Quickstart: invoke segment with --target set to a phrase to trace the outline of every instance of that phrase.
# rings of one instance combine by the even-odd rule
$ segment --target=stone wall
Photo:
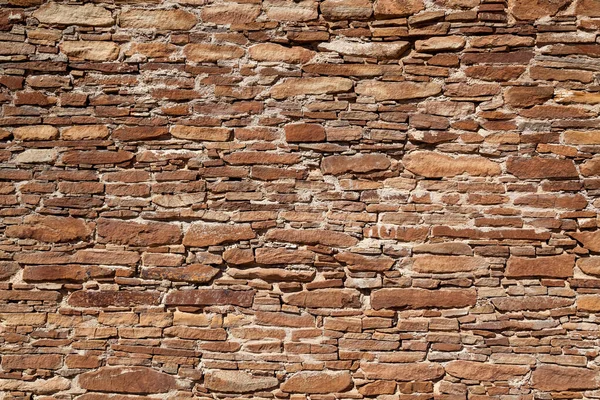
[[[600,0],[268,0],[212,1],[196,0],[124,0],[87,2],[0,0],[0,399],[112,400],[231,398],[280,399],[489,400],[600,398],[599,326],[600,296],[600,201],[599,56]]]

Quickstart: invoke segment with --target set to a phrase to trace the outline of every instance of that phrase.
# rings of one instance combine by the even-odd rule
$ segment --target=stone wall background
[[[0,398],[107,400],[215,398],[363,399],[371,398],[412,400],[600,398],[599,342],[600,234],[598,219],[600,181],[599,70],[600,1],[590,0],[377,0],[153,1],[42,2],[35,0],[0,1],[0,217]]]

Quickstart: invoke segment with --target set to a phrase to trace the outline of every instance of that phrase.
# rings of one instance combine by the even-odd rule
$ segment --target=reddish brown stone
[[[84,291],[76,291],[70,295],[68,301],[69,305],[76,307],[129,307],[139,305],[158,305],[160,301],[160,292],[144,291],[96,291],[86,290]]]
[[[281,386],[282,391],[290,393],[301,393],[314,394],[344,392],[351,389],[353,385],[353,381],[349,372],[345,371],[328,372],[322,371],[302,371],[294,374],[287,379]]]
[[[288,304],[301,307],[312,308],[353,308],[360,307],[360,293],[353,289],[321,289],[317,290],[287,294],[283,296],[283,301]]]
[[[372,257],[363,256],[355,253],[347,252],[343,252],[335,255],[335,259],[345,264],[349,270],[355,272],[372,271],[381,272],[389,270],[394,264],[394,259],[383,255]]]
[[[86,267],[78,265],[45,265],[40,266],[26,266],[23,271],[23,280],[33,282],[56,281],[69,281],[82,282],[91,279],[105,279],[114,276],[114,270],[105,267],[95,266]]]
[[[520,87],[511,87],[505,91],[504,95],[505,103],[515,108],[528,107],[543,103],[552,98],[554,92],[554,88],[545,86],[525,87]]]
[[[310,264],[314,262],[315,256],[313,252],[305,250],[290,250],[283,248],[258,248],[256,251],[256,262],[259,264],[273,265],[282,264]]]
[[[506,277],[537,277],[564,278],[573,276],[573,270],[575,263],[575,256],[570,254],[565,254],[557,256],[544,256],[536,258],[511,256],[508,261],[505,273]]]
[[[178,225],[167,223],[150,222],[146,223],[141,223],[102,218],[98,220],[97,229],[98,235],[103,242],[118,244],[126,244],[134,246],[151,246],[180,243],[181,239],[181,230]]]
[[[62,364],[62,356],[58,354],[51,354],[29,355],[24,354],[16,355],[10,355],[6,354],[2,356],[2,360],[1,364],[4,371],[11,370],[36,369],[42,369],[53,370],[61,368]]]
[[[249,224],[239,224],[235,225],[204,223],[192,224],[184,236],[183,243],[185,246],[196,247],[204,247],[226,243],[253,239],[256,235]]]
[[[5,231],[6,237],[13,237],[23,239],[29,238],[44,242],[54,243],[75,241],[87,239],[90,235],[92,231],[89,224],[82,220],[70,217],[62,217],[33,215],[29,215],[23,219],[23,224],[19,225],[8,226]]]
[[[295,229],[271,229],[265,236],[267,240],[286,242],[305,244],[320,244],[325,246],[344,247],[350,247],[356,244],[358,240],[350,235],[343,233],[334,231],[310,229],[305,230]]]
[[[141,277],[145,279],[170,280],[173,281],[182,281],[200,283],[205,283],[211,281],[214,276],[219,272],[219,268],[214,268],[207,265],[199,264],[193,264],[183,267],[170,267],[148,268],[141,270]]]
[[[289,142],[319,142],[325,140],[325,129],[321,125],[315,124],[290,124],[285,126],[285,130],[286,140]]]
[[[62,162],[68,165],[86,164],[90,165],[109,164],[119,164],[132,159],[134,155],[130,152],[124,151],[101,151],[70,151],[63,154]]]
[[[404,156],[403,161],[405,168],[414,173],[420,175],[427,177],[450,177],[463,174],[488,176],[499,175],[501,171],[498,163],[479,156],[462,156],[454,157],[444,154],[432,152],[421,151],[417,151]]]
[[[461,256],[425,256],[415,256],[413,259],[412,269],[417,272],[426,273],[450,273],[474,271],[475,270],[487,268],[489,265],[484,258],[479,257]]]
[[[441,364],[427,362],[415,363],[397,364],[383,363],[361,362],[361,369],[369,379],[385,379],[403,381],[423,381],[436,380],[444,375],[444,369]]]
[[[389,159],[384,154],[358,154],[360,155],[348,156],[332,156],[324,158],[321,164],[321,168],[324,174],[338,175],[350,172],[357,173],[365,173],[380,170],[384,170],[390,167],[391,163]]]
[[[600,252],[600,230],[595,230],[593,231],[587,231],[568,233],[568,235],[580,242],[586,249],[596,252]]]
[[[530,370],[528,366],[516,365],[504,365],[470,361],[456,360],[448,363],[445,367],[446,372],[453,376],[464,379],[480,381],[503,381],[517,379],[527,374]]]
[[[578,177],[578,173],[572,160],[564,159],[551,158],[533,157],[529,158],[521,157],[509,157],[507,161],[507,172],[521,179],[565,178],[569,178]]]
[[[167,294],[165,302],[168,305],[187,305],[191,306],[214,305],[235,305],[245,307],[251,307],[254,296],[254,290],[239,290],[217,289],[202,289],[200,290],[184,290],[172,292]]]
[[[597,389],[600,378],[597,371],[584,368],[579,368],[551,365],[540,365],[532,372],[532,387],[538,390],[558,392],[559,391],[574,391],[592,389]]]
[[[402,288],[394,289],[390,288],[377,290],[371,293],[371,305],[374,309],[391,308],[406,308],[411,309],[434,308],[460,308],[475,305],[477,298],[476,290],[470,289],[441,289],[431,290],[412,288]]]
[[[110,367],[106,366],[94,371],[87,372],[79,376],[79,385],[83,388],[91,391],[120,393],[145,394],[165,393],[178,388],[177,381],[173,376],[145,367],[134,366],[120,367]]]

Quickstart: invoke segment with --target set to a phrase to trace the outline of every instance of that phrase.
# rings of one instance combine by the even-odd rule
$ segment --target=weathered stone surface
[[[569,0],[534,0],[530,1],[516,0],[509,0],[508,4],[510,12],[516,19],[520,20],[531,21],[540,18],[555,15],[558,11],[569,3]]]
[[[51,370],[60,368],[62,364],[62,357],[57,354],[26,355],[10,355],[7,354],[3,355],[1,364],[4,371],[11,370],[36,369],[46,369]]]
[[[290,393],[303,393],[312,394],[329,393],[344,392],[351,389],[353,385],[350,373],[346,371],[324,372],[326,371],[302,371],[294,374],[287,379],[281,386],[281,390]]]
[[[305,230],[295,229],[274,229],[267,232],[266,237],[267,240],[286,242],[304,244],[320,244],[325,246],[342,247],[349,247],[355,245],[358,241],[356,238],[344,233],[334,231],[310,229]]]
[[[129,222],[118,220],[102,218],[98,220],[97,231],[99,238],[106,243],[121,244],[136,246],[152,246],[170,244],[176,244],[181,242],[181,230],[178,225],[167,223],[150,222],[146,223]]]
[[[256,262],[260,264],[272,265],[283,264],[309,264],[314,262],[315,256],[313,252],[306,250],[296,250],[281,248],[260,248],[256,249],[255,258]]]
[[[596,312],[600,311],[600,298],[596,295],[582,295],[577,298],[577,310],[589,312]]]
[[[373,6],[371,1],[367,0],[325,0],[320,5],[320,11],[325,18],[333,20],[361,20],[368,19],[373,13]]]
[[[108,128],[104,125],[80,125],[78,126],[73,126],[66,129],[61,132],[61,138],[65,140],[89,140],[104,139],[109,136]]]
[[[497,309],[503,311],[525,311],[523,310],[534,311],[546,310],[570,306],[574,303],[573,299],[547,296],[533,296],[529,297],[516,297],[496,298],[492,299],[492,302]]]
[[[376,0],[374,6],[375,18],[381,19],[403,17],[418,13],[425,9],[423,0],[409,0],[400,2],[392,0]]]
[[[3,280],[8,278],[15,274],[16,272],[20,270],[19,264],[15,262],[5,261],[0,261],[0,279]]]
[[[235,305],[245,307],[251,306],[254,298],[254,291],[250,290],[207,289],[202,289],[198,290],[184,290],[172,292],[167,294],[165,302],[168,305],[188,305],[192,306],[209,305]]]
[[[60,46],[61,52],[67,55],[71,61],[110,61],[118,59],[120,47],[114,42],[94,41],[65,41]]]
[[[12,162],[16,164],[32,164],[49,163],[53,163],[57,158],[58,154],[55,149],[30,149],[18,154],[13,157]]]
[[[141,270],[141,277],[145,279],[153,279],[162,280],[181,281],[199,283],[204,283],[209,282],[217,275],[220,270],[211,266],[200,264],[193,264],[183,267],[169,267],[149,268]]]
[[[193,247],[203,247],[227,243],[253,239],[256,235],[249,224],[230,225],[226,224],[200,223],[190,225],[183,239],[183,245]]]
[[[281,99],[293,97],[301,95],[314,95],[338,93],[346,92],[352,89],[353,85],[352,80],[345,78],[316,77],[314,78],[288,78],[277,84],[270,91],[271,96],[275,99]]]
[[[521,108],[545,103],[547,100],[551,99],[554,93],[554,87],[537,86],[535,87],[509,87],[504,94],[504,98],[506,103],[511,106]]]
[[[27,141],[34,140],[50,140],[55,139],[58,135],[58,131],[55,127],[48,125],[38,125],[34,126],[27,126],[15,128],[13,132],[13,135],[15,139]]]
[[[128,307],[140,305],[158,305],[160,301],[160,293],[149,291],[101,291],[84,290],[74,292],[70,295],[68,301],[69,305],[76,307]]]
[[[187,59],[187,60],[195,62],[215,62],[221,60],[232,60],[241,58],[244,54],[244,50],[240,47],[232,45],[221,45],[197,43],[193,43],[185,46],[183,51]]]
[[[69,25],[92,26],[109,26],[115,23],[110,11],[103,7],[89,3],[82,5],[72,5],[60,4],[53,2],[49,2],[44,4],[34,11],[32,15],[35,18],[42,24],[55,25]]]
[[[193,14],[186,11],[177,9],[164,10],[130,9],[121,13],[119,17],[119,25],[124,28],[135,28],[165,30],[188,30],[194,27],[197,23],[197,19]]]
[[[31,392],[37,394],[50,394],[69,389],[71,386],[71,381],[68,379],[60,376],[56,376],[49,379],[38,379],[31,381],[23,381],[12,379],[0,379],[0,390],[9,391],[14,391]]]
[[[42,242],[57,243],[84,240],[90,236],[92,229],[84,220],[70,217],[62,217],[35,215],[28,215],[23,220],[23,224],[8,226],[5,231],[6,236],[23,239],[31,238]]]
[[[339,290],[331,289],[320,289],[318,290],[293,293],[284,295],[283,298],[284,303],[297,306],[311,308],[355,308],[360,306],[360,293],[353,289],[343,289]]]
[[[170,132],[173,137],[181,139],[204,141],[227,141],[230,136],[230,130],[226,128],[200,127],[180,125],[176,125],[171,128]]]
[[[258,44],[250,47],[248,51],[250,58],[259,61],[273,61],[290,63],[295,64],[303,64],[309,62],[316,54],[315,52],[298,46],[294,47],[287,47],[273,43],[264,43],[262,44]]]
[[[371,293],[371,305],[374,309],[391,308],[407,308],[411,309],[432,308],[460,308],[468,306],[472,306],[476,303],[477,295],[475,289],[441,289],[431,290],[412,288],[391,288],[377,290]]]
[[[106,164],[119,164],[131,160],[134,156],[131,152],[123,151],[114,151],[92,150],[90,151],[70,151],[63,154],[62,161],[63,163],[68,165],[85,164],[93,165]]]
[[[502,381],[519,379],[531,371],[528,366],[516,365],[507,365],[495,364],[471,361],[455,360],[445,365],[445,369],[447,373],[458,378],[471,380],[484,381],[494,381],[498,380]]]
[[[441,93],[442,89],[439,84],[431,82],[426,83],[412,82],[392,82],[370,81],[365,81],[358,83],[355,90],[356,94],[373,97],[376,101],[391,100],[405,100],[431,97]]]
[[[257,268],[240,269],[228,268],[227,274],[236,279],[261,279],[266,281],[285,282],[291,281],[308,282],[312,281],[316,274],[314,270],[310,271],[286,270],[278,268],[263,268],[255,267]]]
[[[431,178],[450,177],[464,174],[478,176],[494,176],[501,174],[501,169],[499,164],[488,159],[478,156],[459,156],[455,157],[448,155],[434,152],[424,151],[419,151],[406,154],[402,160],[406,169],[418,175]]]
[[[91,391],[139,394],[146,394],[165,393],[178,388],[176,380],[173,376],[157,371],[151,368],[135,366],[128,366],[126,367],[103,367],[95,371],[87,372],[79,376],[79,385],[83,388]]]
[[[317,142],[324,141],[326,137],[325,130],[321,125],[317,124],[290,124],[286,125],[284,129],[285,131],[286,141],[291,142]]]
[[[569,233],[570,236],[575,239],[583,245],[588,250],[596,252],[600,252],[600,230],[596,230],[594,231],[585,231],[579,232]]]
[[[215,371],[217,370],[207,372],[204,377],[205,387],[216,392],[235,393],[246,393],[270,389],[278,386],[279,382],[277,378],[266,376],[256,376],[240,371]]]
[[[532,372],[532,387],[538,390],[549,391],[572,391],[591,389],[597,389],[600,381],[597,371],[584,368],[578,368],[553,365],[540,365]]]
[[[539,277],[564,278],[573,276],[573,270],[575,262],[575,256],[570,254],[565,254],[557,256],[547,256],[536,258],[511,256],[507,262],[505,276],[510,277]]]
[[[583,272],[589,275],[600,275],[600,257],[596,256],[584,258],[579,258],[576,264],[579,269]]]
[[[444,375],[444,369],[441,364],[437,363],[424,362],[420,363],[392,364],[388,363],[361,362],[360,367],[368,379],[385,379],[401,381],[423,381],[436,380]]]
[[[529,158],[521,157],[510,157],[507,161],[507,172],[521,179],[561,178],[570,178],[577,177],[578,173],[572,160],[551,158],[533,157]]]
[[[322,160],[321,169],[324,174],[338,175],[350,172],[361,173],[365,173],[380,170],[384,170],[390,167],[391,163],[388,157],[383,154],[360,154],[352,156],[334,156],[326,157]]]
[[[96,266],[92,266],[88,267],[76,265],[49,265],[45,266],[26,266],[23,271],[23,280],[33,282],[56,281],[69,281],[82,282],[91,279],[98,279],[113,277],[114,273],[113,269]]]
[[[348,56],[365,57],[381,59],[390,59],[399,58],[410,48],[410,43],[404,41],[375,43],[363,43],[354,41],[342,40],[335,40],[330,42],[320,44],[318,49],[325,51],[331,51]]]
[[[425,52],[457,51],[465,47],[466,42],[465,38],[460,36],[448,36],[444,37],[435,37],[425,40],[417,40],[415,44],[416,51]]]
[[[254,22],[259,15],[261,11],[259,6],[255,4],[244,4],[233,2],[222,4],[216,4],[202,7],[201,16],[203,22],[208,22],[218,24],[230,25],[245,24]]]
[[[349,252],[341,252],[334,256],[336,260],[346,264],[347,268],[351,271],[355,272],[368,271],[374,271],[381,272],[389,270],[394,264],[394,259],[382,255],[374,257],[369,257]]]
[[[432,256],[425,255],[421,256],[415,256],[413,259],[412,269],[417,272],[426,273],[444,273],[467,272],[487,268],[489,265],[485,259],[480,257],[460,256]]]

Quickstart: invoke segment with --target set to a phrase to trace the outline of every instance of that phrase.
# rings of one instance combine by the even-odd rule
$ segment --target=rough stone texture
[[[600,60],[600,0],[398,0],[124,1],[4,0],[0,12],[0,398],[8,400],[274,399],[297,400],[363,399],[402,400],[599,399],[597,315],[600,311]]]

